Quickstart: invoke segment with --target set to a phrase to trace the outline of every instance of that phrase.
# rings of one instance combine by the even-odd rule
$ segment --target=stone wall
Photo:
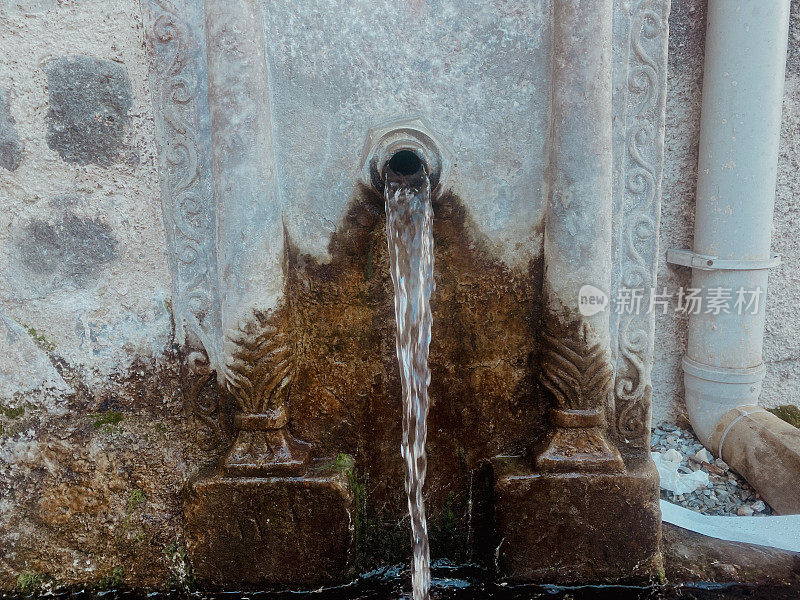
[[[135,576],[143,583],[162,584],[182,569],[179,492],[183,481],[194,468],[182,437],[183,425],[171,357],[171,279],[166,259],[142,23],[137,1],[111,0],[65,3],[54,0],[0,1],[0,274],[0,590],[55,575],[59,580],[87,581]]]
[[[800,162],[800,2],[793,0],[791,4],[791,18],[781,145],[773,233],[773,251],[782,256],[783,264],[771,272],[768,294],[764,358],[767,368],[761,400],[768,407],[790,404],[800,405],[800,324],[796,312],[800,296],[800,242],[797,236],[799,179],[797,175]],[[673,0],[670,27],[666,135],[658,290],[666,286],[670,291],[691,285],[690,269],[665,264],[665,251],[670,248],[690,248],[693,240],[694,196],[696,180],[702,86],[706,4],[705,0]],[[687,317],[670,313],[656,316],[655,361],[653,372],[653,404],[654,422],[674,422],[683,411],[683,375],[680,364],[686,347]]]

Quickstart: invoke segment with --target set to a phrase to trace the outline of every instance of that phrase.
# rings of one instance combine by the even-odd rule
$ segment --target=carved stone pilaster
[[[295,368],[295,353],[285,300],[285,246],[281,201],[277,185],[270,105],[270,87],[261,4],[255,0],[205,0],[213,170],[215,183],[218,231],[217,253],[220,266],[221,316],[224,333],[221,352],[220,381],[238,404],[239,413],[235,418],[236,440],[222,461],[223,470],[229,475],[252,476],[298,475],[304,472],[310,459],[309,446],[297,441],[288,432],[287,399]]]
[[[609,403],[613,368],[611,363],[609,317],[606,311],[581,316],[578,303],[581,289],[588,284],[607,293],[611,283],[612,245],[612,92],[613,0],[584,3],[577,0],[555,0],[553,24],[552,93],[549,180],[549,196],[546,210],[544,256],[546,266],[544,285],[547,331],[542,340],[541,380],[553,396],[554,406],[551,411],[552,432],[547,446],[535,461],[541,470],[588,472],[620,470],[623,465],[619,454],[606,438],[606,411]]]
[[[187,356],[197,357],[196,351],[205,356],[208,369],[214,371],[217,367],[221,324],[217,283],[215,208],[212,186],[207,98],[208,94],[206,75],[204,21],[195,11],[190,0],[140,0],[145,17],[151,89],[157,136],[164,222],[169,247],[168,256],[173,279],[172,309],[175,322],[176,340]]]

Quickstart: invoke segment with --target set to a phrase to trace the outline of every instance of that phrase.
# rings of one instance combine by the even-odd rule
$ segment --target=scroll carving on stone
[[[222,438],[215,394],[200,399],[200,390],[218,365],[219,301],[216,288],[215,223],[209,154],[210,141],[204,100],[207,96],[204,59],[205,43],[202,23],[194,19],[190,4],[177,0],[142,0],[150,65],[150,80],[157,134],[164,221],[170,250],[168,254],[173,278],[173,310],[176,340],[184,356],[182,378],[187,405],[193,410],[199,446],[206,451],[213,451],[221,444]]]
[[[224,441],[224,435],[220,421],[218,395],[214,378],[215,373],[211,370],[205,352],[191,352],[182,361],[182,377],[184,388],[184,397],[188,407],[194,418],[197,443],[201,450],[212,453],[218,450]]]
[[[626,92],[625,149],[618,232],[619,289],[642,290],[645,296],[655,288],[663,154],[666,81],[666,59],[668,0],[639,0],[631,7]],[[616,428],[620,442],[645,459],[649,448],[649,429],[651,406],[650,378],[653,354],[654,316],[644,305],[641,311],[619,315],[617,347],[617,373],[615,385]]]

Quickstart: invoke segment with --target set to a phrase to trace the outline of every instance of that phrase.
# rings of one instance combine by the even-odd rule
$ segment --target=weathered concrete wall
[[[0,283],[0,589],[41,580],[49,573],[63,580],[91,581],[137,575],[143,583],[166,584],[172,571],[181,571],[179,489],[193,465],[187,465],[181,413],[171,362],[171,281],[166,259],[149,90],[138,3],[127,0],[96,0],[74,3],[3,0],[0,9]]]
[[[764,354],[767,371],[760,402],[769,407],[790,403],[800,405],[800,320],[796,317],[800,300],[800,238],[796,236],[798,216],[797,200],[800,184],[797,174],[800,163],[800,2],[793,0],[792,5],[781,145],[773,233],[773,251],[782,256],[783,264],[771,272],[767,302],[767,319]],[[666,137],[658,290],[664,287],[673,292],[680,286],[689,288],[691,281],[689,269],[665,264],[664,255],[668,248],[692,248],[694,204],[701,106],[706,6],[705,0],[679,0],[671,4]],[[671,312],[656,315],[656,350],[653,374],[653,400],[654,422],[674,421],[683,410],[683,378],[681,360],[686,348],[687,316]]]
[[[69,364],[86,369],[87,384],[103,385],[112,373],[125,372],[133,360],[160,356],[169,343],[170,321],[168,308],[171,284],[164,254],[165,245],[155,164],[152,121],[138,6],[112,0],[66,5],[44,2],[9,3],[0,11],[3,60],[0,69],[4,97],[24,147],[14,171],[3,170],[0,184],[3,206],[0,233],[0,295],[6,316],[43,334]]]

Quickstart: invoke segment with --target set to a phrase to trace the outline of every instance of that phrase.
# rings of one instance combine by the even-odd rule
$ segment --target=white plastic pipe
[[[766,293],[770,251],[787,44],[790,0],[709,0],[695,220],[694,259],[702,258],[704,268],[693,268],[692,287],[702,289],[706,300],[700,314],[690,315],[687,353],[683,362],[686,392],[686,403],[690,421],[701,442],[717,455],[720,449],[711,447],[712,434],[723,416],[736,407],[757,404],[765,371],[762,358]],[[718,289],[730,291],[729,313],[707,313],[708,299]],[[749,302],[760,291],[758,311],[735,306],[738,298]]]

